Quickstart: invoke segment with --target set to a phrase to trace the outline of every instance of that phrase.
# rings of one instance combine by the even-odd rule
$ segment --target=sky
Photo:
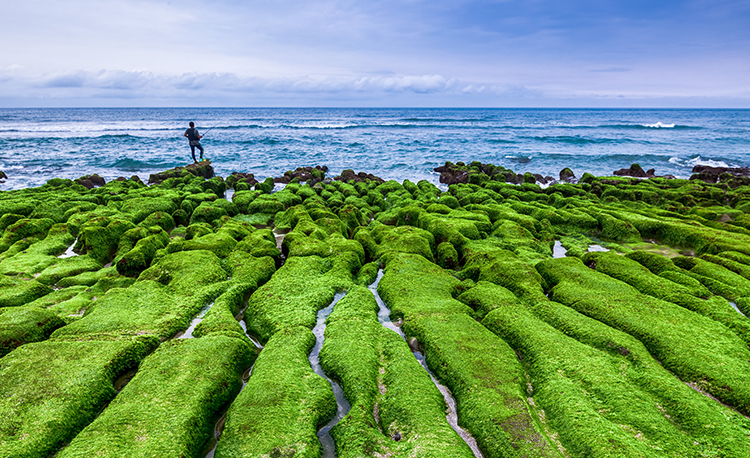
[[[339,107],[689,107],[750,108],[750,0],[643,1],[543,0],[307,0],[171,0],[26,0],[4,3],[0,40],[0,107],[110,106],[231,107]]]

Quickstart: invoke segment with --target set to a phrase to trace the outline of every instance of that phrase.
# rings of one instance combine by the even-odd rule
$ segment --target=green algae
[[[330,303],[336,292],[346,289],[353,281],[353,275],[360,267],[357,256],[352,253],[322,258],[317,256],[291,257],[273,276],[270,281],[261,287],[251,296],[245,315],[248,331],[260,337],[262,341],[268,340],[275,333],[286,328],[300,326],[311,328],[315,325],[317,311]]]
[[[9,307],[20,306],[33,301],[52,292],[52,288],[39,281],[27,279],[23,279],[2,275],[0,278],[0,307]]]
[[[63,321],[54,314],[46,310],[32,307],[6,307],[0,309],[0,358],[17,347],[27,343],[41,341],[47,339],[52,332],[65,324]]]
[[[198,339],[178,339],[163,344],[140,364],[136,375],[98,418],[84,429],[58,456],[62,458],[99,456],[108,457],[198,456],[213,431],[215,417],[222,407],[233,399],[240,388],[240,375],[251,364],[255,354],[248,344],[238,339],[218,336]]]
[[[46,285],[53,285],[64,278],[80,274],[86,272],[90,272],[97,271],[102,268],[102,263],[90,255],[83,255],[79,256],[74,256],[60,259],[56,262],[40,272],[35,280]]]
[[[320,457],[321,447],[316,435],[317,427],[334,414],[336,403],[328,383],[312,371],[307,356],[315,341],[311,330],[300,327],[288,327],[276,333],[267,343],[255,363],[252,374],[245,388],[234,401],[228,410],[224,431],[216,449],[215,457],[254,456],[293,456],[303,458]]]
[[[705,296],[696,296],[691,289],[661,276],[656,275],[633,260],[613,253],[588,253],[584,258],[585,263],[595,265],[596,270],[633,286],[642,293],[676,304],[703,315],[723,324],[733,331],[746,342],[750,345],[750,321],[735,312],[727,302],[720,298],[715,297],[708,299],[704,299]]]
[[[379,324],[376,315],[377,307],[373,295],[365,287],[354,287],[337,304],[327,321],[324,346],[321,352],[321,362],[327,373],[342,381],[342,388],[352,407],[349,412],[331,431],[340,457],[372,456],[431,456],[472,457],[471,451],[446,422],[444,400],[427,374],[411,354],[407,345],[398,335]]]
[[[638,338],[658,360],[686,382],[693,383],[719,399],[746,414],[750,408],[750,393],[747,388],[750,384],[746,380],[750,362],[750,353],[746,344],[727,328],[708,318],[671,303],[642,294],[631,286],[588,268],[577,258],[562,258],[542,262],[535,267],[552,287],[552,298],[581,312]]]
[[[678,381],[651,358],[646,349],[636,340],[552,302],[543,301],[530,310],[519,302],[495,309],[483,320],[483,324],[509,342],[517,352],[529,375],[529,393],[544,412],[544,416],[560,435],[560,439],[573,456],[707,456],[703,453],[719,453],[723,456],[740,456],[747,447],[747,420],[722,408]],[[733,439],[743,437],[739,443]]]
[[[101,411],[116,393],[112,385],[116,377],[138,363],[156,344],[153,340],[142,339],[113,342],[71,342],[47,341],[23,345],[0,360],[0,455],[27,458],[51,455],[72,438]]]

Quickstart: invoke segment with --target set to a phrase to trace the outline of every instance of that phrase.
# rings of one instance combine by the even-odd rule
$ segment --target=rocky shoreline
[[[248,172],[216,177],[209,161],[152,174],[146,184],[136,176],[108,181],[94,174],[71,180],[54,178],[41,187],[0,192],[0,456],[114,457],[129,456],[321,456],[325,447],[335,447],[336,456],[527,457],[703,456],[746,457],[750,446],[750,171],[746,168],[694,167],[691,179],[677,179],[633,165],[604,178],[563,169],[555,179],[481,163],[448,162],[436,169],[443,189],[425,180],[396,182],[365,171],[345,170],[333,177],[323,165],[300,167],[261,181]]]

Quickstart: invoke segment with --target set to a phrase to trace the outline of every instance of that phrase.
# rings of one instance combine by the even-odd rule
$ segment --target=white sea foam
[[[675,124],[674,123],[670,124],[659,122],[655,122],[657,123],[649,124],[641,124],[645,127],[656,128],[674,128]]]
[[[728,164],[722,161],[717,161],[709,159],[702,159],[699,155],[695,158],[691,159],[686,162],[686,166],[687,165],[692,167],[697,165],[715,167],[730,167]]]
[[[687,160],[674,156],[676,157],[671,157],[668,161],[669,163],[683,167],[691,168],[697,165],[715,167],[731,167],[726,162],[715,160],[708,159],[704,159],[699,156]]]

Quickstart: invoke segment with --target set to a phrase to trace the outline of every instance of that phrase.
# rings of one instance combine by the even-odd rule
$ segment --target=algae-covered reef
[[[208,162],[154,174],[147,185],[136,177],[107,182],[94,175],[75,180],[51,179],[42,187],[0,193],[0,457],[80,456],[353,457],[748,457],[750,450],[750,188],[742,176],[698,173],[690,181],[657,176],[634,165],[613,177],[575,176],[566,168],[558,181],[480,163],[448,163],[436,169],[443,184],[385,181],[369,173],[349,170],[327,178],[328,167],[304,167],[262,180],[244,172],[217,178]]]

